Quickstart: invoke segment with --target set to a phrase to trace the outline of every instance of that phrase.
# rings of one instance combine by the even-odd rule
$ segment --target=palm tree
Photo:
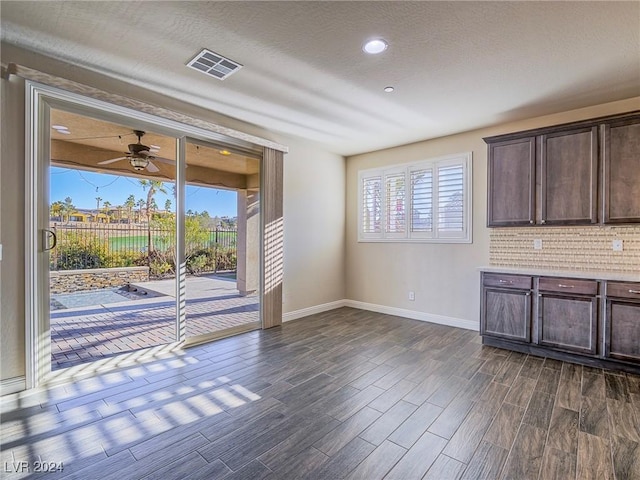
[[[133,209],[136,204],[135,197],[132,193],[127,199],[124,204],[128,211],[128,222],[130,225],[133,215]]]
[[[158,208],[158,207],[157,203],[155,199],[152,199],[151,204],[147,206],[150,207],[151,213],[152,214],[155,212],[157,212]],[[148,212],[147,214],[150,220],[152,215],[150,215]]]
[[[144,199],[139,199],[136,203],[139,209],[138,214],[138,223],[141,223],[142,221],[142,210],[146,203]]]
[[[146,206],[146,214],[148,219],[151,219],[151,214],[154,207],[154,195],[159,192],[166,194],[166,190],[164,187],[163,182],[155,180],[140,180],[139,182],[143,189],[147,191]]]
[[[168,199],[165,201],[165,205],[164,205],[166,213],[169,213],[171,208],[171,205],[172,203],[170,199]]]
[[[98,220],[98,215],[100,211],[100,204],[102,200],[102,198],[100,197],[96,197],[97,206],[96,209],[96,214],[95,219],[97,223]]]
[[[103,204],[103,208],[105,211],[105,212],[107,223],[110,223],[110,210],[111,204],[109,201],[105,201]]]

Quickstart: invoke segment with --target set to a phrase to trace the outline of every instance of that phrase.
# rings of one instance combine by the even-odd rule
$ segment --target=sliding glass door
[[[176,342],[176,283],[175,268],[176,246],[175,186],[176,176],[176,139],[134,126],[108,122],[54,108],[50,112],[50,151],[48,169],[48,220],[44,230],[49,259],[48,298],[52,371],[100,360],[104,361],[120,355]]]
[[[259,199],[260,159],[245,153],[234,151],[227,147],[189,138],[186,145],[185,234],[186,292],[186,335],[189,342],[197,342],[234,332],[245,331],[259,326],[259,272],[260,216]]]
[[[28,182],[28,267],[28,386],[79,372],[87,373],[110,365],[120,365],[182,346],[260,327],[260,275],[261,267],[260,178],[261,156],[254,151],[207,138],[206,132],[188,138],[189,128],[176,123],[95,101],[86,103],[67,93],[46,89],[46,94],[32,94]]]

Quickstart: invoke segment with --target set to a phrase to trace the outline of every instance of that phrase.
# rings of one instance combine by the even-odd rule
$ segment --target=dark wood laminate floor
[[[475,332],[346,308],[302,319],[268,331],[256,331],[187,350],[184,354],[25,396],[3,398],[1,467],[3,478],[34,477],[88,479],[355,479],[640,479],[640,377],[524,355],[482,346]],[[38,475],[32,472],[38,460],[63,464],[64,471]],[[29,466],[31,474],[14,471]]]

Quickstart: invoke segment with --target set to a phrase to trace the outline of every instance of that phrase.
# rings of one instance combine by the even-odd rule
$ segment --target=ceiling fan
[[[133,132],[138,138],[138,143],[133,143],[128,145],[128,152],[124,152],[126,156],[116,158],[98,162],[98,165],[105,165],[124,160],[128,160],[131,166],[137,171],[147,170],[152,173],[158,172],[159,170],[157,166],[151,161],[172,164],[176,163],[172,160],[156,156],[150,153],[150,147],[142,144],[141,139],[145,134],[145,132],[140,130],[134,130]]]

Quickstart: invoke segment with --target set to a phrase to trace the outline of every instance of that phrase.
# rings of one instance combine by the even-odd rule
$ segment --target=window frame
[[[358,170],[357,235],[357,242],[412,243],[472,243],[473,207],[472,185],[473,181],[472,162],[472,152],[463,152],[414,162],[362,170]],[[463,201],[462,210],[463,218],[461,231],[453,231],[441,230],[438,213],[440,169],[453,166],[462,166],[462,187]],[[431,231],[413,231],[413,199],[412,173],[420,170],[431,170]],[[404,173],[404,232],[388,232],[387,217],[387,198],[386,177],[397,174]],[[377,177],[381,178],[380,207],[380,215],[381,221],[380,232],[363,232],[364,210],[364,180]]]

